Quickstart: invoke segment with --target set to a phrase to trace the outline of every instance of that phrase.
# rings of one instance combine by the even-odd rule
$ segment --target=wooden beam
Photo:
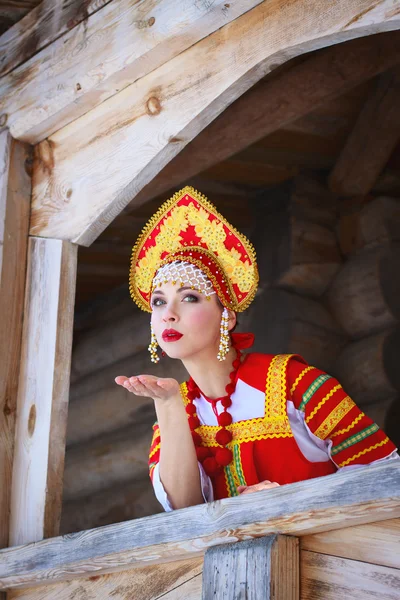
[[[377,80],[375,88],[365,104],[328,180],[331,191],[344,196],[364,196],[370,192],[390,157],[400,138],[400,66],[384,74]]]
[[[119,600],[200,600],[202,592],[202,580],[203,558],[198,558],[141,568],[132,569],[111,575],[98,576],[94,575],[83,580],[77,580],[53,584],[46,584],[31,588],[14,590],[8,594],[8,600],[71,600],[108,600],[112,599]]]
[[[349,560],[308,551],[302,551],[301,556],[301,600],[315,600],[319,598],[326,600],[336,600],[342,598],[348,600],[374,600],[379,597],[388,600],[397,600],[400,587],[400,573],[398,569],[369,564],[364,562]]]
[[[17,399],[17,388],[21,340],[27,247],[30,209],[31,180],[26,168],[26,162],[30,157],[29,148],[23,143],[13,140],[6,130],[0,136],[0,316],[0,488],[0,547],[8,546],[9,538],[12,464],[14,449],[14,437]]]
[[[232,104],[207,127],[159,172],[133,199],[124,211],[130,212],[143,203],[154,197],[178,186],[191,177],[243,150],[257,141],[308,114],[320,106],[344,93],[400,61],[400,31],[355,40],[334,46],[308,58],[303,62],[294,66],[271,80],[267,78],[251,89]]]
[[[71,536],[61,537],[19,547],[0,550],[0,590],[43,584],[44,581],[62,581],[108,572],[126,570],[132,565],[138,567],[153,563],[169,562],[201,555],[212,546],[231,543],[278,532],[284,534],[299,536],[393,518],[400,516],[400,461],[391,461],[284,486],[244,496],[230,498],[207,504],[99,528]]]
[[[139,3],[128,0],[113,0],[91,15],[83,22],[46,47],[0,80],[0,112],[14,137],[32,143],[37,143],[84,114],[199,41],[259,4],[263,0],[239,0],[229,5],[223,0],[199,3],[195,1],[178,3],[174,0],[143,0]]]
[[[349,528],[301,537],[301,549],[360,561],[368,563],[400,569],[400,554],[399,550],[400,530],[400,518],[376,523],[367,524]]]
[[[13,545],[35,541],[57,534],[60,516],[69,382],[70,352],[71,352],[77,247],[62,241],[30,238],[28,250],[28,263],[22,338],[21,362],[18,388],[15,453],[12,480],[10,541]]]
[[[314,2],[314,11],[306,0],[294,2],[263,3],[196,44],[59,131],[36,147],[31,235],[66,239],[88,246],[138,192],[189,142],[230,104],[275,67],[300,54],[349,39],[400,26],[399,20],[385,12],[392,0],[385,0],[377,6],[370,0],[338,4],[326,19],[321,19],[319,3]],[[313,91],[318,88],[314,81]],[[304,19],[304,10],[309,18]]]
[[[27,61],[34,55],[70,30],[86,20],[89,16],[112,0],[87,0],[83,2],[79,0],[65,0],[61,3],[50,0],[44,0],[40,2],[33,0],[34,6],[21,20],[17,22],[0,36],[0,77],[4,76],[21,64]]]
[[[12,26],[12,24],[21,19],[41,1],[39,0],[2,0],[0,4],[0,32],[4,31],[3,27],[6,29]]]
[[[234,598],[261,598],[265,600],[299,600],[299,540],[295,537],[272,535],[254,540],[214,547],[208,550],[205,555],[203,571],[203,600],[230,600]]]

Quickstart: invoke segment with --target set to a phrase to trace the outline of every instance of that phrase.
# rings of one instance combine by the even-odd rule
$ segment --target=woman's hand
[[[239,494],[246,494],[255,492],[266,489],[271,489],[276,487],[280,487],[278,483],[269,481],[270,480],[266,480],[251,486],[239,486],[238,485],[237,490]]]
[[[131,377],[119,376],[115,378],[115,382],[125,388],[132,393],[139,396],[149,397],[156,401],[161,400],[166,401],[173,397],[180,396],[180,389],[179,384],[175,379],[169,378],[160,378],[150,375],[140,375]]]

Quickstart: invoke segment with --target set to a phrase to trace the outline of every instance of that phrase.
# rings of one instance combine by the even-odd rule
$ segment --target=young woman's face
[[[154,291],[151,298],[152,313],[151,321],[159,346],[172,358],[185,359],[200,353],[208,353],[217,356],[220,338],[220,329],[222,308],[215,293],[207,299],[205,295],[192,289],[188,286],[180,287],[179,284],[166,283]]]

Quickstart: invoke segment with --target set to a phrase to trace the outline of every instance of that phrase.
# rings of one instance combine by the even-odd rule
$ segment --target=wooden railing
[[[0,551],[0,590],[48,585],[73,579],[81,579],[132,568],[202,557],[207,552],[204,565],[203,592],[208,599],[205,588],[215,589],[215,563],[219,561],[215,547],[227,557],[227,544],[242,554],[242,559],[236,558],[236,568],[244,561],[257,565],[257,556],[261,553],[264,566],[259,572],[264,572],[267,553],[273,567],[282,573],[282,559],[291,560],[290,576],[298,580],[298,571],[293,566],[298,545],[297,537],[400,517],[400,460],[391,460],[371,466],[350,470],[325,477],[300,482],[273,489],[174,511],[45,540]],[[281,534],[261,543],[265,546],[260,552],[260,545],[243,545],[239,542],[272,535]],[[292,582],[288,584],[292,591],[296,585]],[[286,593],[288,599],[297,596]],[[230,565],[231,579],[235,576]],[[274,572],[268,580],[270,587]],[[223,569],[218,569],[221,578]]]

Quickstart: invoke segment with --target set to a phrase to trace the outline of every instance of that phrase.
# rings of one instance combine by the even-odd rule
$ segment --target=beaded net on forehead
[[[153,290],[159,287],[164,283],[172,282],[174,284],[179,283],[181,287],[187,285],[191,288],[205,295],[207,298],[216,293],[211,282],[202,270],[190,263],[178,260],[166,264],[158,270],[152,284],[152,290]]]

